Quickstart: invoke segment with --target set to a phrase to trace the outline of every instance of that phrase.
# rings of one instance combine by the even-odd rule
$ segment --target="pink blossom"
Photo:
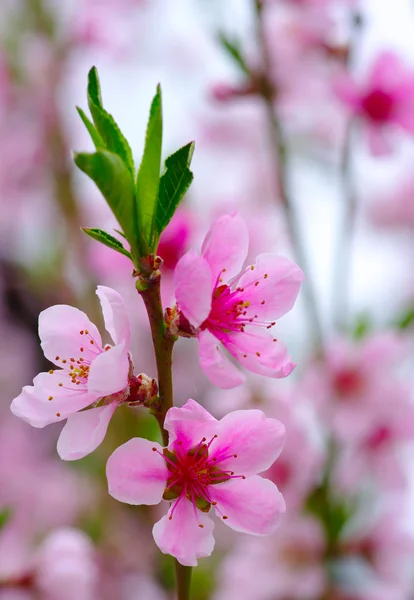
[[[391,397],[397,400],[401,395],[402,385],[397,376],[396,369],[407,355],[407,346],[403,337],[394,332],[390,331],[375,334],[358,341],[343,339],[333,339],[328,346],[323,364],[312,362],[300,385],[304,394],[308,396],[320,411],[320,415],[332,430],[335,436],[344,441],[350,442],[371,430],[374,416],[380,406],[392,413]]]
[[[388,154],[392,148],[390,141],[388,130],[393,126],[399,127],[409,133],[414,134],[414,120],[412,108],[412,104],[414,97],[414,72],[408,69],[402,62],[398,56],[390,52],[384,52],[378,56],[363,84],[357,84],[349,75],[345,75],[336,83],[336,93],[343,103],[347,105],[354,114],[363,120],[368,136],[368,140],[371,151],[374,155]]]
[[[266,418],[263,412],[257,410],[235,411],[218,421],[191,398],[182,408],[173,407],[168,411],[164,425],[170,436],[168,448],[163,448],[158,444],[144,439],[134,438],[118,448],[108,460],[107,473],[110,494],[120,501],[136,505],[144,504],[155,505],[163,499],[171,502],[168,512],[153,528],[154,540],[163,553],[174,555],[182,565],[196,566],[198,558],[210,555],[214,547],[213,529],[214,524],[207,514],[212,507],[223,522],[236,531],[258,535],[268,535],[275,531],[285,507],[283,497],[273,483],[257,475],[271,466],[281,452],[285,431],[284,427],[278,420]]]
[[[175,214],[168,226],[163,232],[160,239],[157,252],[163,261],[162,269],[173,270],[188,246],[188,242],[191,234],[192,225],[189,212],[182,210],[178,210]]]
[[[19,396],[12,401],[11,409],[14,414],[35,427],[41,428],[51,423],[68,419],[58,439],[58,452],[63,460],[75,460],[92,452],[103,440],[110,420],[117,406],[129,397],[132,366],[129,352],[130,342],[129,319],[121,296],[110,288],[98,285],[97,294],[101,302],[106,328],[114,342],[114,346],[104,345],[97,328],[82,311],[68,305],[56,305],[42,312],[39,317],[39,334],[42,348],[46,358],[61,368],[37,375],[32,386],[25,386]],[[89,406],[90,410],[84,411]]]
[[[68,528],[56,530],[49,535],[43,542],[37,553],[35,564],[35,585],[44,600],[94,600],[96,596],[96,588],[98,577],[98,570],[93,546],[89,538],[80,530]]]
[[[376,510],[369,506],[369,511],[363,510],[348,524],[342,536],[341,545],[341,553],[345,555],[352,554],[361,556],[369,562],[375,572],[383,581],[401,588],[409,584],[412,579],[412,556],[414,549],[414,536],[409,525],[411,518],[411,503],[406,496],[397,495],[391,499],[387,498]]]
[[[219,571],[218,588],[212,600],[286,600],[311,600],[322,597],[326,582],[326,576],[323,565],[323,557],[325,549],[324,533],[321,524],[312,517],[295,515],[293,519],[285,519],[276,536],[271,536],[264,540],[259,540],[246,538],[238,542],[233,552],[226,556]]]
[[[178,326],[186,335],[198,337],[200,365],[213,384],[223,388],[230,388],[242,384],[245,377],[222,352],[222,346],[240,363],[247,369],[258,374],[276,378],[285,377],[291,373],[295,365],[291,360],[283,343],[276,338],[271,330],[277,319],[290,310],[294,304],[304,277],[302,272],[291,260],[272,254],[263,254],[258,257],[255,265],[249,266],[240,272],[248,250],[248,230],[242,218],[236,213],[220,218],[213,224],[203,242],[201,255],[191,250],[181,258],[177,265],[174,275],[175,290],[179,314]]]

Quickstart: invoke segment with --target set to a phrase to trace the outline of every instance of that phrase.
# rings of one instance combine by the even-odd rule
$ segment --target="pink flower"
[[[96,597],[96,589],[98,581],[98,568],[93,546],[89,538],[80,530],[69,528],[63,528],[54,531],[44,540],[37,554],[35,565],[35,586],[45,600],[92,600]]]
[[[213,384],[223,388],[232,388],[244,382],[245,377],[222,352],[222,346],[247,369],[258,374],[276,378],[284,377],[290,374],[295,365],[291,360],[283,343],[277,340],[271,330],[276,320],[292,308],[304,277],[302,272],[291,260],[272,254],[261,254],[256,263],[240,272],[248,250],[248,231],[243,219],[236,213],[222,217],[215,221],[204,239],[201,255],[189,250],[179,261],[174,274],[175,291],[179,313],[178,327],[188,335],[198,337],[200,365]]]
[[[266,418],[263,412],[257,410],[235,411],[218,421],[191,398],[182,408],[171,408],[166,415],[165,426],[170,436],[168,448],[163,448],[158,444],[144,439],[134,438],[118,448],[108,460],[107,469],[109,492],[114,498],[129,504],[157,504],[163,499],[171,502],[169,513],[154,525],[153,532],[155,541],[163,553],[174,555],[182,565],[196,566],[198,558],[210,555],[214,547],[213,529],[214,524],[207,514],[213,506],[216,514],[234,530],[255,535],[268,535],[275,531],[285,507],[284,499],[273,482],[256,475],[271,466],[281,452],[285,431],[284,427],[278,420]]]
[[[163,232],[160,239],[157,252],[163,261],[162,268],[173,271],[179,259],[184,253],[188,245],[189,238],[191,234],[191,218],[190,213],[182,209],[177,211],[168,226]]]
[[[339,97],[352,111],[356,115],[363,119],[367,130],[370,149],[374,155],[381,155],[389,153],[391,148],[387,130],[390,126],[398,126],[410,133],[414,134],[414,118],[412,108],[412,104],[414,97],[414,72],[408,70],[398,57],[390,52],[383,52],[373,65],[365,83],[360,86],[348,76],[344,76],[341,80],[337,82],[336,91]]]
[[[37,375],[32,386],[25,386],[19,396],[13,400],[11,407],[13,413],[34,427],[41,428],[51,423],[68,419],[59,437],[57,448],[60,457],[65,460],[79,459],[96,449],[103,440],[110,420],[117,406],[128,398],[132,379],[132,364],[129,353],[130,341],[129,319],[121,296],[110,288],[98,285],[97,294],[101,302],[106,328],[115,343],[114,347],[103,344],[98,329],[81,310],[67,305],[57,305],[43,311],[39,317],[39,337],[46,358],[61,368]],[[89,406],[90,410],[84,411]]]
[[[321,524],[314,518],[305,515],[295,515],[293,519],[285,518],[277,536],[271,536],[264,540],[249,538],[239,540],[232,552],[227,555],[221,563],[218,573],[218,585],[213,600],[309,600],[322,597],[326,584],[326,576],[324,569],[325,536]]]

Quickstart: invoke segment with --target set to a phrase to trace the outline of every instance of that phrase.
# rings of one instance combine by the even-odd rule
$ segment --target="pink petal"
[[[333,92],[341,102],[349,107],[352,112],[357,112],[360,107],[360,102],[361,94],[356,83],[354,81],[347,73],[343,73],[336,77],[333,82]]]
[[[268,535],[273,533],[279,525],[281,515],[285,512],[286,506],[282,495],[272,482],[259,476],[255,475],[244,479],[235,479],[221,484],[209,486],[209,493],[212,500],[217,502],[216,513],[228,526],[237,531],[257,535]],[[223,515],[229,517],[223,520]]]
[[[56,370],[52,373],[41,373],[35,377],[33,386],[25,386],[19,396],[12,401],[11,409],[14,414],[34,427],[43,427],[51,423],[61,421],[77,411],[82,409],[93,403],[95,398],[91,397],[84,386],[74,386],[71,382],[69,375],[61,370]]]
[[[409,133],[414,134],[414,117],[412,107],[412,100],[414,97],[414,89],[412,89],[409,97],[406,102],[401,103],[394,117],[394,121],[400,125],[403,129]]]
[[[33,386],[25,386],[22,390],[21,394],[12,401],[11,410],[13,414],[32,426],[38,428],[42,428],[58,420],[55,413],[50,410],[45,402],[39,400],[34,391]]]
[[[114,290],[105,286],[97,286],[96,293],[100,300],[105,323],[105,327],[111,336],[115,344],[125,343],[125,348],[130,349],[130,323],[129,318],[122,296]]]
[[[215,284],[223,273],[223,279],[227,280],[239,273],[247,256],[249,243],[249,235],[247,227],[241,216],[236,212],[229,215],[225,215],[215,221],[210,228],[204,240],[202,247],[202,254],[210,266],[212,273]]]
[[[46,358],[52,362],[61,366],[62,359],[70,360],[71,357],[77,360],[81,357],[92,360],[96,356],[97,352],[102,349],[102,342],[100,334],[97,328],[89,319],[85,313],[73,307],[66,305],[55,305],[41,312],[39,316],[39,336],[41,340],[41,345]],[[88,335],[80,334],[81,331],[89,331]],[[91,339],[95,344],[90,344]],[[79,348],[84,348],[83,353]]]
[[[90,368],[88,380],[88,390],[90,394],[99,397],[104,397],[124,390],[128,383],[129,363],[128,352],[125,346],[125,341],[100,354],[93,362]]]
[[[204,513],[197,510],[198,521],[195,516],[192,504],[185,497],[178,502],[174,510],[171,520],[167,514],[153,526],[153,533],[154,539],[157,545],[164,554],[169,554],[173,556],[184,566],[197,566],[197,559],[211,555],[214,548],[215,541],[212,533],[214,529],[214,524],[210,518]],[[200,523],[204,527],[199,527]]]
[[[220,338],[225,347],[246,369],[257,374],[275,378],[282,378],[288,376],[293,370],[296,365],[292,361],[284,344],[273,337],[272,333],[266,330],[251,326],[252,327],[246,327],[243,333],[230,333],[226,335],[220,334]]]
[[[63,428],[57,443],[57,450],[60,457],[64,460],[70,461],[80,459],[94,451],[101,443],[105,436],[109,422],[117,406],[114,401],[110,404],[76,413],[68,418],[67,422]]]
[[[241,410],[229,413],[219,422],[218,437],[214,446],[213,456],[219,461],[221,456],[233,456],[224,461],[220,461],[220,469],[233,471],[238,475],[250,476],[267,470],[279,456],[285,442],[285,427],[279,420],[267,418],[261,410]],[[237,458],[232,457],[236,454]]]
[[[199,444],[203,437],[211,439],[215,434],[217,430],[218,421],[200,405],[190,398],[182,408],[174,407],[168,410],[164,423],[164,427],[169,433],[169,448],[174,449],[176,440],[180,442],[181,448],[185,449],[190,449]]]
[[[367,123],[366,128],[368,143],[369,148],[373,156],[378,157],[383,157],[387,156],[391,154],[393,150],[393,145],[390,139],[390,133],[386,128],[382,127],[372,124]]]
[[[115,450],[108,460],[106,470],[109,494],[119,501],[134,505],[144,504],[149,505],[155,505],[161,501],[169,474],[165,461],[162,456],[163,449],[158,443],[140,438],[133,438]]]
[[[251,305],[246,308],[246,319],[257,316],[263,320],[275,320],[291,310],[295,302],[305,275],[295,263],[284,257],[272,254],[263,254],[258,257],[253,269],[249,268],[239,281],[238,286],[244,290],[240,295]]]
[[[217,338],[208,330],[202,330],[198,336],[199,348],[199,357],[200,365],[206,375],[215,386],[226,389],[232,388],[240,385],[245,382],[245,376],[225,355],[222,349],[221,344]]]
[[[211,270],[206,260],[201,256],[192,251],[188,251],[177,263],[174,273],[174,279],[175,293],[178,305],[189,322],[195,327],[199,327],[207,318],[210,312],[212,299],[213,287],[213,282]]]
[[[376,60],[371,69],[368,80],[368,86],[374,88],[381,88],[390,89],[403,80],[406,74],[406,70],[399,56],[389,51],[386,51],[381,53]]]

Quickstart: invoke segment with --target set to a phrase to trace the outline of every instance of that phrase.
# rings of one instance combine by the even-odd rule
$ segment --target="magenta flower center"
[[[358,370],[352,368],[344,369],[337,371],[333,376],[333,387],[337,396],[341,399],[346,399],[352,397],[354,397],[363,391],[364,383],[364,378]]]
[[[207,513],[213,505],[225,520],[229,518],[220,512],[216,502],[212,501],[209,491],[209,486],[225,482],[234,478],[246,479],[244,475],[235,475],[234,471],[221,469],[218,465],[222,462],[231,459],[237,459],[237,455],[226,452],[210,453],[210,445],[219,436],[215,435],[209,442],[204,437],[198,445],[187,451],[182,449],[182,442],[176,442],[176,450],[172,451],[164,449],[162,455],[170,472],[163,498],[167,500],[177,500],[168,518],[172,519],[175,508],[182,499],[186,498],[192,503],[197,520],[197,509]],[[152,450],[158,452],[156,448]]]
[[[372,450],[376,450],[388,442],[389,442],[392,437],[392,433],[390,429],[386,426],[378,426],[374,431],[368,438],[366,442],[367,447]]]
[[[383,123],[389,121],[392,115],[394,108],[394,99],[392,95],[380,89],[374,89],[365,96],[362,101],[362,108],[371,120],[377,123]]]
[[[211,311],[208,317],[201,326],[201,329],[208,329],[213,332],[234,332],[243,333],[246,325],[253,325],[265,327],[270,329],[276,322],[271,322],[261,321],[258,316],[250,309],[251,303],[248,299],[249,288],[255,287],[259,286],[260,279],[248,283],[244,288],[240,287],[233,289],[227,284],[220,285],[215,287],[213,294]],[[264,274],[263,278],[267,279],[269,274]],[[261,304],[265,305],[265,300],[261,300]],[[250,269],[254,269],[253,265]]]

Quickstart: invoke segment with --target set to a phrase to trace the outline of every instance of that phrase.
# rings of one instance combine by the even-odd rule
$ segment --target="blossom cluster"
[[[412,472],[414,405],[412,373],[414,180],[412,176],[414,73],[410,36],[414,23],[409,0],[388,4],[357,0],[242,0],[237,3],[209,3],[195,11],[191,2],[90,0],[56,3],[39,0],[5,0],[0,7],[0,214],[0,599],[171,600],[174,563],[194,568],[191,600],[412,600],[414,590]],[[105,101],[122,117],[122,130],[144,131],[148,89],[161,80],[165,118],[163,154],[188,134],[195,139],[194,182],[146,259],[153,272],[142,274],[126,230],[90,183],[73,168],[70,149],[87,149],[88,142],[71,98],[85,108],[80,84],[91,64],[100,66]],[[163,342],[173,353],[170,400],[153,351],[153,337],[161,332]],[[159,280],[162,309],[155,328],[150,328],[142,292]],[[112,232],[112,248],[98,243],[82,234],[81,227]]]

